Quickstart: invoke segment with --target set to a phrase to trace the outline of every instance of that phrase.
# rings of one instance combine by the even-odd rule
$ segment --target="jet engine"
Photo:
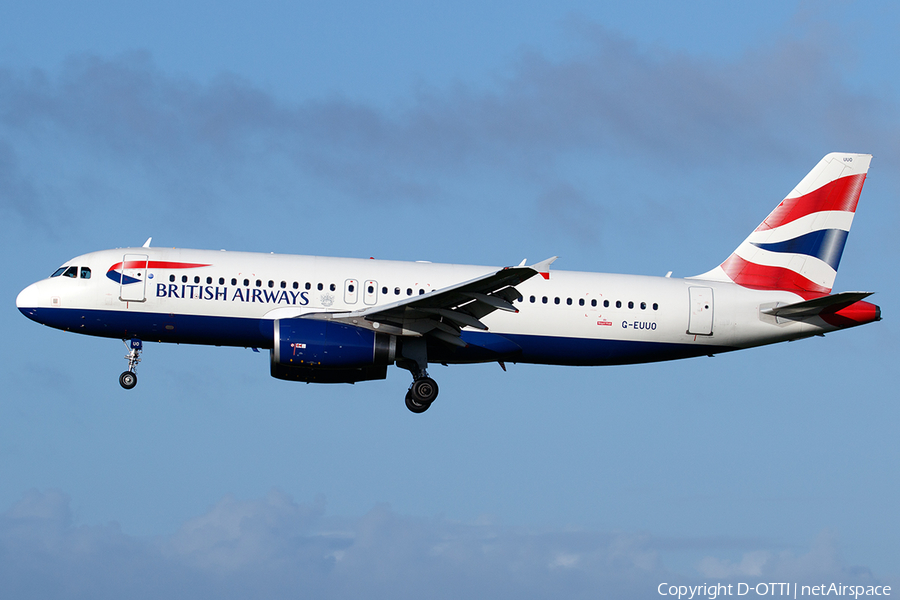
[[[285,380],[324,383],[354,383],[358,381],[386,379],[388,366],[394,362],[396,353],[396,337],[351,325],[325,320],[304,318],[274,320],[274,343],[271,352],[271,376]]]

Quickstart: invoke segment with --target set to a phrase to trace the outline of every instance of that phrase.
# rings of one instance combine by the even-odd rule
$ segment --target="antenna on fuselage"
[[[147,248],[149,248],[152,239],[152,235],[151,237],[149,237],[143,245],[142,247]]]

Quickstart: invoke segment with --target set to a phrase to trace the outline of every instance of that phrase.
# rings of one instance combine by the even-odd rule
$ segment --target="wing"
[[[390,334],[404,336],[430,336],[456,346],[467,346],[460,337],[461,329],[467,326],[481,330],[489,329],[480,319],[496,310],[519,312],[512,303],[521,294],[513,287],[539,274],[549,278],[549,266],[558,257],[553,257],[531,266],[525,266],[524,261],[518,266],[505,268],[474,279],[449,286],[424,295],[414,296],[392,303],[349,312],[317,313],[303,316],[307,318],[333,320]]]

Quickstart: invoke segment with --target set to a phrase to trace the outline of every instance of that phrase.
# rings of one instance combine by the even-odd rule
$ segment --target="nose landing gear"
[[[141,360],[140,355],[142,351],[142,341],[138,339],[132,339],[128,341],[123,341],[129,349],[129,353],[125,357],[128,361],[128,370],[122,373],[119,377],[119,383],[125,389],[131,389],[135,387],[137,383],[136,366]]]

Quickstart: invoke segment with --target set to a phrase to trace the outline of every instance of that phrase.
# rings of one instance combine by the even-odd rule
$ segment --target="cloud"
[[[16,215],[37,222],[44,222],[44,215],[39,214],[39,206],[37,202],[39,195],[34,183],[21,170],[18,157],[11,145],[0,139],[0,210],[9,216]]]
[[[4,592],[15,598],[227,598],[365,597],[372,598],[594,598],[598,597],[647,598],[661,581],[692,581],[696,576],[724,580],[743,577],[775,577],[778,581],[836,577],[844,581],[875,581],[866,568],[847,569],[839,559],[835,537],[822,535],[807,553],[793,554],[784,551],[752,550],[735,564],[710,555],[700,560],[697,574],[675,574],[666,568],[661,554],[674,543],[643,534],[578,531],[531,531],[491,523],[460,523],[444,519],[404,516],[381,504],[361,517],[327,516],[323,499],[301,504],[277,490],[260,499],[246,500],[225,497],[204,514],[183,524],[174,535],[142,539],[123,533],[117,524],[89,526],[74,524],[67,497],[59,491],[40,492],[32,490],[0,516],[0,577],[4,582]]]
[[[721,580],[745,580],[749,577],[769,581],[815,581],[832,580],[871,585],[877,580],[868,568],[859,566],[846,566],[840,556],[838,538],[833,532],[823,531],[812,543],[808,552],[798,553],[787,550],[774,551],[760,550],[745,553],[738,562],[709,556],[700,559],[697,569],[705,577]]]
[[[846,45],[810,24],[799,33],[725,62],[699,58],[639,44],[589,22],[578,27],[582,50],[564,59],[552,60],[536,52],[522,54],[508,71],[483,88],[465,82],[446,88],[421,88],[386,108],[338,97],[286,102],[244,80],[225,74],[206,84],[162,72],[145,51],[111,58],[80,56],[66,61],[58,75],[33,71],[0,70],[0,131],[10,138],[55,133],[38,144],[62,144],[136,165],[176,189],[210,178],[232,183],[253,177],[263,164],[270,166],[259,176],[290,180],[300,174],[340,193],[366,200],[416,202],[442,198],[444,179],[471,178],[474,172],[499,172],[499,177],[523,179],[537,186],[537,196],[553,194],[562,187],[579,188],[561,166],[574,154],[594,157],[598,166],[608,157],[632,156],[671,166],[701,163],[728,154],[736,161],[763,153],[775,160],[818,144],[849,143],[860,136],[891,148],[894,131],[884,131],[884,117],[896,114],[896,106],[846,86],[834,55]],[[20,198],[34,193],[18,183]]]
[[[199,569],[226,573],[236,570],[257,568],[264,565],[268,568],[283,568],[305,564],[310,567],[325,568],[333,563],[335,554],[349,544],[345,536],[311,534],[324,516],[324,504],[322,499],[311,505],[299,505],[283,494],[274,491],[262,500],[241,502],[227,496],[204,515],[185,523],[165,547],[168,556]]]
[[[537,197],[537,207],[538,213],[544,222],[555,225],[561,229],[569,231],[583,241],[590,241],[596,237],[601,220],[602,210],[587,199],[584,193],[567,184],[562,184],[553,188],[549,188]]]
[[[698,565],[698,570],[703,576],[720,580],[738,577],[760,577],[763,573],[763,568],[772,556],[767,552],[761,551],[757,551],[744,554],[741,560],[736,563],[710,556],[702,558]]]

